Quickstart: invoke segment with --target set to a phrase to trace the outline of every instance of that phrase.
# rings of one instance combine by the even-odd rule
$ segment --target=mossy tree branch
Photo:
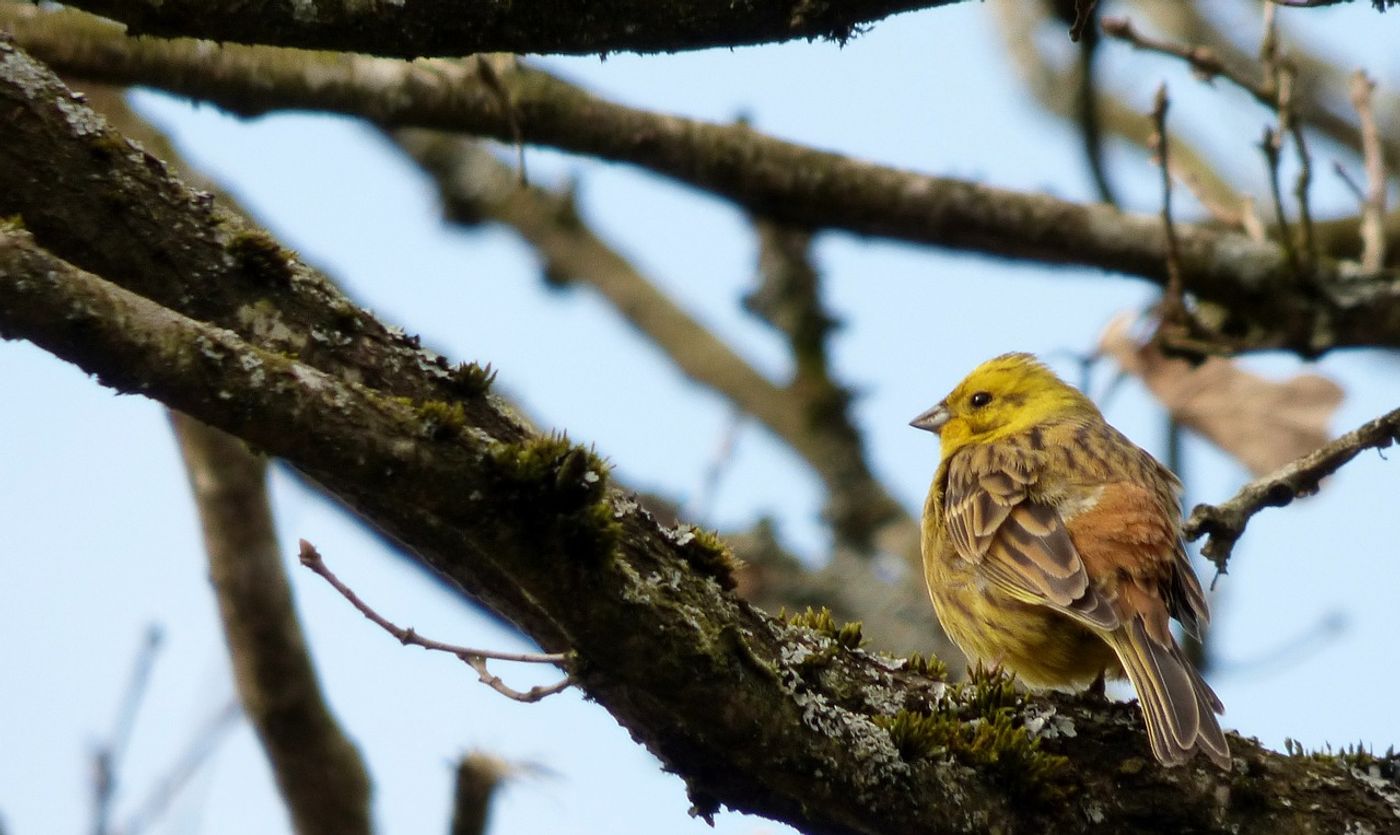
[[[750,210],[790,224],[847,231],[1043,263],[1089,266],[1166,283],[1166,239],[1157,218],[874,165],[778,140],[741,125],[721,125],[645,112],[604,101],[541,71],[521,66],[484,77],[480,62],[399,62],[356,56],[307,55],[264,48],[225,47],[216,51],[195,42],[150,42],[124,38],[110,26],[16,6],[2,12],[18,38],[62,70],[106,81],[149,84],[210,101],[245,115],[287,108],[314,108],[362,116],[385,125],[454,129],[511,141],[519,134],[526,141],[638,165],[730,199]],[[1322,258],[1312,265],[1312,281],[1299,283],[1281,246],[1202,226],[1178,226],[1185,290],[1225,311],[1221,328],[1247,348],[1284,348],[1309,357],[1339,346],[1400,346],[1400,283],[1391,272],[1356,278],[1346,264]]]
[[[393,57],[460,56],[486,52],[533,54],[593,54],[615,52],[669,52],[821,38],[844,42],[865,27],[895,13],[946,5],[963,0],[760,0],[738,4],[724,0],[594,0],[585,7],[560,0],[518,0],[505,4],[488,0],[416,0],[412,2],[363,3],[352,0],[251,0],[76,0],[68,5],[125,23],[130,34],[201,38],[226,42],[356,52]]]
[[[424,409],[249,344],[236,334],[183,316],[52,257],[22,231],[0,230],[0,334],[31,340],[124,391],[140,391],[288,459],[473,593],[490,601],[549,650],[572,650],[577,682],[687,782],[700,814],[714,814],[719,803],[784,820],[810,832],[937,832],[1129,830],[1150,819],[1159,831],[1230,831],[1262,828],[1322,832],[1344,818],[1380,828],[1396,813],[1384,792],[1338,763],[1276,755],[1237,738],[1235,770],[1226,775],[1202,765],[1166,771],[1149,762],[1132,706],[1060,699],[1023,700],[995,683],[952,688],[850,647],[835,633],[783,625],[722,591],[726,568],[714,545],[669,535],[624,497],[607,489],[601,462],[569,443],[521,435],[499,438],[478,423],[437,423]],[[1036,771],[1011,771],[995,756],[952,762],[874,721],[876,716],[959,716],[991,697],[1009,726],[994,745],[1022,752]],[[1026,749],[1023,734],[1057,728],[1034,746]]]

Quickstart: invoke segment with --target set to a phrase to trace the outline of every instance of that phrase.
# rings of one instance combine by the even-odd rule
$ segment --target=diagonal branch
[[[818,38],[845,42],[866,27],[894,13],[952,4],[962,0],[844,0],[840,3],[765,0],[737,4],[721,0],[594,0],[584,9],[560,0],[518,0],[505,4],[488,0],[436,0],[376,3],[336,0],[301,3],[290,0],[160,0],[76,0],[69,5],[126,23],[130,34],[204,38],[223,42],[272,45],[364,53],[394,57],[459,56],[487,52],[581,54],[620,52],[669,52]]]
[[[357,748],[344,733],[326,701],[298,620],[280,553],[266,487],[266,463],[238,439],[175,411],[171,415],[202,526],[210,573],[241,704],[261,744],[296,831],[302,835],[371,833],[370,778]]]
[[[1400,409],[1396,409],[1357,428],[1273,473],[1249,483],[1228,501],[1218,505],[1199,504],[1194,508],[1184,526],[1184,534],[1193,541],[1203,535],[1209,537],[1201,551],[1223,572],[1235,544],[1242,535],[1252,516],[1265,508],[1286,506],[1295,499],[1316,493],[1323,478],[1332,474],[1366,449],[1384,449],[1400,439]]]
[[[1311,802],[1318,784],[1354,818],[1383,826],[1394,814],[1378,789],[1335,764],[1273,755],[1238,737],[1232,746],[1258,791],[1233,802],[1232,775],[1195,767],[1186,780],[1164,780],[1156,765],[1117,766],[1146,753],[1131,707],[1059,698],[1027,700],[983,682],[956,687],[904,672],[903,665],[847,648],[832,634],[784,625],[741,603],[714,581],[727,571],[715,545],[670,535],[594,475],[603,465],[585,451],[554,439],[499,440],[475,423],[444,435],[410,405],[250,345],[228,331],[190,320],[38,250],[25,232],[0,229],[0,335],[33,341],[123,391],[139,390],[285,457],[472,592],[494,603],[548,650],[573,649],[578,683],[687,782],[700,814],[714,815],[720,802],[822,833],[1128,830],[1147,817],[1164,830],[1231,831],[1271,824],[1298,831],[1322,830],[1333,820],[1331,806]],[[968,760],[896,740],[897,718],[926,714],[957,724],[975,716],[1002,723],[990,755]],[[996,751],[1029,769],[1010,784]],[[1092,824],[1074,797],[1096,798]],[[1036,754],[1043,745],[1069,760]]]
[[[879,166],[773,139],[741,125],[721,125],[645,112],[604,101],[541,71],[522,66],[495,74],[496,85],[484,82],[475,62],[396,62],[359,56],[311,56],[264,48],[212,47],[194,42],[155,43],[124,38],[111,27],[63,13],[11,7],[0,13],[20,39],[63,70],[122,83],[145,83],[213,101],[248,116],[280,108],[313,108],[358,115],[389,126],[417,126],[461,130],[511,141],[517,126],[526,141],[638,165],[725,197],[753,211],[798,226],[837,229],[1024,260],[1095,267],[1166,282],[1166,240],[1157,218]],[[1178,227],[1186,291],[1225,307],[1249,348],[1281,347],[1309,356],[1343,345],[1400,345],[1400,284],[1388,273],[1365,278],[1347,277],[1343,265],[1322,258],[1314,265],[1313,286],[1300,286],[1280,246],[1200,226]],[[502,113],[497,87],[507,88],[515,113]]]

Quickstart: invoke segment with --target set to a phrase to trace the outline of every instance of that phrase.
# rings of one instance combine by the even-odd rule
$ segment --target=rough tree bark
[[[668,52],[814,38],[847,40],[863,26],[898,12],[944,5],[962,0],[752,0],[604,0],[585,5],[557,0],[518,0],[504,4],[487,0],[425,0],[378,3],[326,0],[310,3],[284,0],[206,2],[202,0],[80,0],[69,5],[124,22],[132,35],[195,36],[231,42],[339,50],[398,57],[459,56],[482,52],[581,54],[617,52]]]

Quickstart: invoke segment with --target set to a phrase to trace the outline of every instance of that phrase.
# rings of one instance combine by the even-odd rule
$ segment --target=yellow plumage
[[[1128,677],[1138,693],[1154,755],[1167,766],[1182,763],[1199,749],[1222,767],[1229,767],[1228,745],[1215,717],[1224,707],[1183,654],[1168,628],[1173,616],[1194,633],[1209,619],[1206,601],[1179,539],[1178,481],[1167,469],[1108,424],[1091,401],[1028,354],[1007,354],[980,365],[939,404],[911,424],[940,434],[942,457],[924,508],[922,542],[926,577],[937,614],[947,633],[970,658],[1004,666],[1035,687],[1080,687],[1102,674]]]

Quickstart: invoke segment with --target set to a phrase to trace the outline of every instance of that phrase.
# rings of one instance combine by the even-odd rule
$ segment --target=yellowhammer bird
[[[1224,707],[1183,653],[1168,628],[1173,616],[1193,635],[1209,620],[1207,603],[1184,550],[1179,529],[1179,480],[1165,467],[1108,424],[1092,402],[1027,353],[1011,353],[984,362],[937,405],[910,423],[940,436],[941,459],[923,511],[922,546],[927,584],[941,624],[969,658],[1004,666],[1033,687],[1083,686],[1102,674],[1129,679],[1138,694],[1153,754],[1165,765],[1181,764],[1199,750],[1224,769],[1231,764],[1226,739],[1215,717]]]

